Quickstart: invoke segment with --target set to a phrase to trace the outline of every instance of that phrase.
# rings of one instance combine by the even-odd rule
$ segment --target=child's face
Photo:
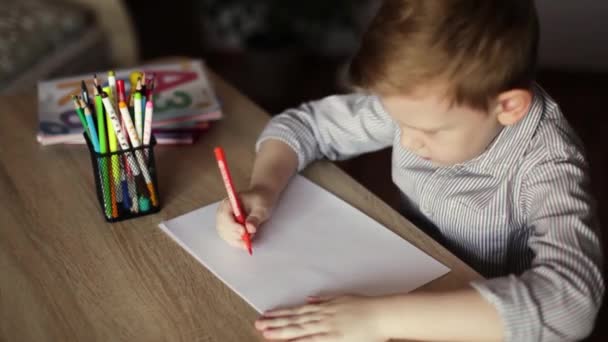
[[[443,93],[427,89],[426,94],[398,95],[381,95],[380,98],[387,112],[400,127],[401,131],[401,145],[413,153],[438,165],[446,166],[461,163],[472,159],[484,152],[503,127],[498,120],[496,115],[491,113],[457,105],[450,106],[449,101],[437,95]]]

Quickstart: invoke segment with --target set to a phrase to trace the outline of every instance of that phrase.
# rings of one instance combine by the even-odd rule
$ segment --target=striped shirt
[[[297,108],[287,110],[271,120],[258,140],[257,149],[265,139],[278,139],[291,147],[298,156],[298,172],[316,159],[340,160],[392,146],[392,179],[401,191],[404,199],[404,215],[489,279],[470,284],[497,309],[505,329],[505,341],[556,341],[581,339],[591,332],[604,292],[603,276],[601,272],[602,254],[593,200],[590,195],[587,165],[580,142],[555,103],[540,87],[535,87],[532,105],[527,115],[516,125],[505,127],[481,155],[467,162],[447,167],[439,167],[403,148],[400,143],[400,129],[387,113],[376,96],[361,94],[337,95],[306,103]]]

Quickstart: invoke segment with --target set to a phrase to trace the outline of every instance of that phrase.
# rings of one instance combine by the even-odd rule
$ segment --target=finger
[[[253,238],[255,234],[255,232],[251,232],[247,230],[246,229],[245,227],[241,226],[240,226],[237,233],[239,237],[239,238],[244,245],[246,245],[246,240],[245,233],[247,232],[248,236],[249,234],[249,239],[250,241],[254,239]]]
[[[329,302],[333,300],[334,298],[335,297],[323,296],[308,296],[307,298],[307,302],[313,304],[319,304]]]
[[[216,229],[221,232],[222,231],[233,231],[237,232],[242,235],[245,231],[244,227],[236,221],[234,217],[231,212],[222,210],[218,210],[216,218],[217,222],[216,225]]]
[[[273,340],[286,340],[302,338],[313,335],[325,334],[329,333],[329,329],[327,325],[322,321],[318,321],[314,322],[311,322],[299,325],[290,325],[285,327],[273,329],[268,329],[263,331],[264,337]]]
[[[240,225],[234,225],[232,230],[228,229],[224,232],[224,239],[230,242],[231,246],[238,247],[244,250],[248,250],[248,249],[244,235],[246,230]],[[249,234],[249,238],[253,240],[253,234]]]
[[[307,323],[316,322],[321,320],[327,316],[320,313],[310,313],[306,314],[293,316],[284,316],[268,318],[264,318],[258,319],[255,323],[255,327],[259,330],[263,330],[283,327],[291,325],[301,325]]]
[[[241,227],[241,224],[237,221],[231,204],[229,200],[225,199],[220,202],[220,203],[218,207],[218,221],[222,219],[222,222],[231,223],[240,227]]]
[[[259,224],[259,219],[258,219],[254,217],[248,217],[246,223],[246,227],[247,231],[251,234],[253,234],[257,232],[257,227]]]
[[[268,215],[268,210],[264,208],[257,206],[258,207],[253,207],[249,213],[248,217],[246,219],[246,227],[250,233],[255,233],[260,225],[267,219]]]
[[[224,198],[219,204],[218,210],[223,213],[232,213],[232,209],[230,205],[229,200],[228,198]]]
[[[218,221],[216,226],[219,232],[220,231],[226,231],[231,233],[235,235],[242,236],[245,232],[245,227],[237,222],[232,218],[230,218],[223,216],[225,217],[218,217],[217,221]]]
[[[320,311],[320,307],[317,305],[310,304],[294,308],[289,309],[285,309],[271,310],[264,313],[264,317],[267,318],[271,317],[290,316],[300,315],[304,314],[317,312]]]
[[[217,221],[216,229],[221,235],[234,236],[241,236],[244,234],[245,230],[243,226],[237,223],[230,222],[224,219],[218,218],[218,223]]]
[[[219,232],[220,237],[233,247],[242,248],[246,249],[242,240],[242,238],[240,234],[236,230],[224,229],[220,229]]]

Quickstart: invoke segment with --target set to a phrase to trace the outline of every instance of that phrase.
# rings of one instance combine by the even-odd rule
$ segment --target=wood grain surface
[[[215,125],[193,146],[160,146],[155,149],[162,211],[157,214],[113,224],[104,222],[95,194],[90,158],[85,146],[75,145],[40,146],[36,141],[37,103],[35,94],[0,98],[0,341],[258,341],[262,339],[253,328],[256,312],[156,227],[162,221],[185,213],[223,198],[225,193],[213,155],[213,146],[224,146],[237,188],[246,188],[254,157],[254,141],[269,119],[268,115],[210,71],[213,83],[223,102],[225,119]],[[452,272],[420,289],[434,291],[459,287],[480,276],[330,162],[316,162],[302,174],[340,197],[451,268]]]

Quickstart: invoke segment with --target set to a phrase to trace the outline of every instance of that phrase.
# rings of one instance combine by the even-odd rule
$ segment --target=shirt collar
[[[533,98],[530,108],[524,118],[517,123],[513,125],[503,128],[485,152],[476,158],[461,165],[460,168],[468,169],[486,174],[498,176],[512,168],[525,153],[537,129],[545,109],[546,104],[544,92],[540,87],[535,85],[533,88]]]

